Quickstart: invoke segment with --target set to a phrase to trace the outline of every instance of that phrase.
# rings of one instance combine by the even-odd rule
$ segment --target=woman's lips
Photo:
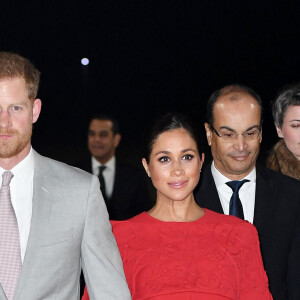
[[[182,180],[180,181],[176,181],[168,183],[168,184],[171,188],[180,189],[185,186],[186,186],[188,181],[186,180]]]

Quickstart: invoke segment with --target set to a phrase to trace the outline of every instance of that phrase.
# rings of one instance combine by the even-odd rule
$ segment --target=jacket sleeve
[[[300,207],[298,210],[298,216],[295,225],[295,229],[293,241],[292,241],[288,264],[287,281],[287,285],[288,289],[289,299],[300,299]]]
[[[113,300],[117,299],[128,300],[132,299],[127,285],[119,252],[115,239],[112,233],[108,215],[104,201],[100,191],[98,178],[92,175],[92,180],[87,198],[85,222],[81,248],[81,253],[82,267],[90,299],[94,300],[98,299]]]

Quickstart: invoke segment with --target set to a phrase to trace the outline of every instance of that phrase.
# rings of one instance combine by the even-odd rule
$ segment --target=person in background
[[[281,172],[281,173],[300,180],[300,84],[296,84],[284,88],[277,97],[272,106],[272,110],[274,121],[278,136],[280,139],[273,148],[267,159],[267,167],[274,170]]]
[[[140,300],[145,299],[152,300],[193,300],[204,299],[208,300],[235,299],[262,300],[273,299],[268,289],[268,281],[263,266],[256,229],[249,223],[235,217],[222,215],[198,206],[195,201],[193,192],[198,183],[204,159],[204,155],[198,145],[200,141],[195,131],[186,117],[178,114],[171,113],[164,116],[154,123],[146,140],[146,147],[142,162],[145,170],[157,191],[156,203],[152,209],[128,220],[122,221],[112,221],[113,231],[120,250],[126,277],[133,300]],[[82,300],[89,300],[87,289]]]
[[[195,195],[197,203],[201,206],[220,213],[234,215],[253,223],[257,229],[259,236],[263,261],[269,280],[271,294],[275,300],[300,299],[300,182],[294,179],[256,164],[262,138],[262,112],[260,96],[250,88],[236,83],[219,89],[212,93],[207,104],[207,121],[205,125],[207,140],[211,150],[213,160],[205,169],[201,177],[200,184]]]
[[[110,225],[106,208],[99,189],[98,178],[83,171],[40,155],[31,147],[32,124],[37,121],[41,111],[41,100],[36,98],[39,84],[40,74],[31,62],[17,54],[6,52],[0,52],[0,202],[0,300],[79,299],[79,277],[82,266],[90,293],[91,299],[125,299],[130,300],[131,298],[123,271],[121,258]]]
[[[121,140],[121,135],[119,129],[119,125],[116,119],[112,116],[103,114],[99,114],[91,118],[88,131],[88,148],[91,155],[85,159],[76,164],[76,166],[93,174],[99,177],[101,190],[106,203],[110,219],[115,220],[124,220],[132,217],[143,211],[150,209],[153,205],[149,195],[147,184],[145,177],[140,170],[135,167],[120,161],[115,155],[116,150]]]

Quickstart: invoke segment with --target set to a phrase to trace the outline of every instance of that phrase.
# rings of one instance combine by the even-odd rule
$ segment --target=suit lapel
[[[262,229],[266,229],[265,225],[271,217],[272,212],[275,207],[276,189],[277,188],[272,181],[267,171],[267,169],[257,165],[256,170],[256,184],[255,203],[254,216],[254,220],[253,224],[257,227],[259,233]]]
[[[51,201],[50,186],[49,181],[47,177],[48,170],[47,165],[43,160],[43,158],[34,151],[34,167],[33,190],[33,203],[31,223],[30,231],[22,269],[19,280],[18,285],[16,289],[15,295],[15,299],[22,298],[22,290],[24,283],[29,275],[37,255],[39,247],[39,242],[43,234],[46,225],[50,215],[51,209]]]
[[[224,213],[221,204],[217,190],[211,171],[211,164],[208,164],[201,176],[200,184],[199,188],[196,189],[196,191],[195,195],[196,201],[200,206],[214,211],[220,213]]]
[[[116,158],[115,169],[115,175],[113,189],[112,195],[110,200],[115,199],[113,200],[118,199],[123,197],[121,196],[122,197],[118,196],[119,191],[120,192],[122,192],[122,189],[120,189],[120,181],[122,180],[121,171],[121,167],[117,159]]]

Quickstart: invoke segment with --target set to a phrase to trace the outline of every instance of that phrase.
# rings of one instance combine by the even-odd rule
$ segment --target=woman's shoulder
[[[230,236],[234,236],[238,238],[242,243],[242,241],[249,242],[249,240],[256,240],[257,236],[257,231],[254,225],[249,222],[233,216],[221,214],[205,209],[206,217],[206,223],[212,224],[214,228],[214,232],[219,236],[228,238]]]
[[[129,219],[120,221],[111,220],[112,229],[114,234],[122,234],[126,232],[128,230],[134,230],[134,228],[137,228],[143,226],[148,223],[147,220],[147,213],[145,212],[143,212]]]
[[[231,225],[229,224],[235,225],[239,225],[245,223],[249,224],[249,222],[236,217],[215,212],[211,210],[204,208],[205,212],[205,221],[208,223],[221,223]]]
[[[142,249],[146,249],[150,248],[153,244],[153,240],[156,240],[157,236],[157,226],[153,226],[156,222],[145,212],[144,212],[130,219],[122,221],[111,221],[112,227],[112,231],[116,239],[121,252],[122,252],[121,248]]]
[[[116,220],[112,220],[110,221],[113,227],[114,226],[125,226],[127,224],[131,224],[144,222],[146,218],[147,214],[146,212],[143,212],[129,219],[123,220],[122,221]]]

